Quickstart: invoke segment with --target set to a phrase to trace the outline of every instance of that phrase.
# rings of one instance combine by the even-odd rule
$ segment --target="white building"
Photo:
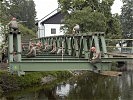
[[[56,36],[59,35],[63,35],[64,33],[60,30],[61,26],[65,25],[62,23],[62,22],[64,18],[64,16],[61,12],[61,11],[56,10],[54,11],[43,18],[44,19],[39,20],[36,24],[38,28],[38,33],[37,31],[38,37]]]

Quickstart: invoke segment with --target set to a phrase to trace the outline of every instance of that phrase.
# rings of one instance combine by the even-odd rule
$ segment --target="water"
[[[64,82],[53,87],[49,88],[42,88],[38,90],[32,91],[28,91],[18,92],[15,94],[11,95],[6,95],[2,97],[1,98],[0,100],[133,100],[133,72],[129,71],[131,72],[125,72],[120,76],[113,77],[98,75],[100,74],[90,73],[90,72],[87,74],[81,77],[78,77],[67,82]]]

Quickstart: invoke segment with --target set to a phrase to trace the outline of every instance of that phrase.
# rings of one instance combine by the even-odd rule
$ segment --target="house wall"
[[[38,27],[37,34],[38,38],[43,37],[44,37],[45,33],[45,28],[40,22],[42,21],[38,22],[38,24],[37,29]]]
[[[64,35],[63,31],[60,30],[60,27],[63,25],[61,24],[44,24],[45,30],[45,37],[49,36],[53,36]],[[56,34],[51,34],[51,29],[53,29],[51,28],[56,29]]]
[[[46,36],[45,35],[45,27],[43,26],[39,26],[38,29],[38,33],[37,31],[38,35],[38,38]]]

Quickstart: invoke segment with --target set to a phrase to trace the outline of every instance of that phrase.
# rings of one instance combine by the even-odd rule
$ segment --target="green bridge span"
[[[35,71],[54,71],[73,70],[92,70],[93,68],[93,66],[91,65],[89,60],[92,56],[90,49],[92,46],[95,46],[97,51],[102,53],[101,54],[102,58],[101,57],[101,62],[97,63],[96,64],[99,70],[111,70],[112,62],[119,61],[132,61],[133,59],[132,55],[122,54],[112,54],[107,52],[107,48],[103,32],[97,32],[75,35],[69,35],[53,36],[34,39],[33,39],[29,42],[36,43],[39,41],[43,44],[43,47],[45,47],[44,43],[49,43],[47,44],[52,45],[54,42],[56,45],[57,49],[61,47],[64,52],[63,52],[60,54],[51,54],[47,52],[45,52],[37,53],[37,56],[32,58],[26,58],[25,53],[22,53],[21,42],[21,35],[20,33],[10,32],[9,37],[9,71],[11,72],[18,71],[16,72]],[[13,51],[14,52],[13,47],[15,47],[16,51],[17,61],[12,60],[14,59]],[[131,48],[132,49],[133,51],[133,48]]]

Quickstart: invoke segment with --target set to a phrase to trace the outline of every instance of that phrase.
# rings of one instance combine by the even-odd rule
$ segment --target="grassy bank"
[[[28,87],[35,85],[41,85],[41,78],[45,77],[49,75],[51,75],[51,76],[56,78],[57,79],[66,79],[72,76],[72,74],[71,73],[67,71],[63,71],[49,72],[29,72],[29,73],[27,72],[25,76],[12,75],[6,72],[2,71],[0,73],[0,85],[1,89],[0,89],[1,91],[0,92],[4,92],[17,91],[25,88]]]

